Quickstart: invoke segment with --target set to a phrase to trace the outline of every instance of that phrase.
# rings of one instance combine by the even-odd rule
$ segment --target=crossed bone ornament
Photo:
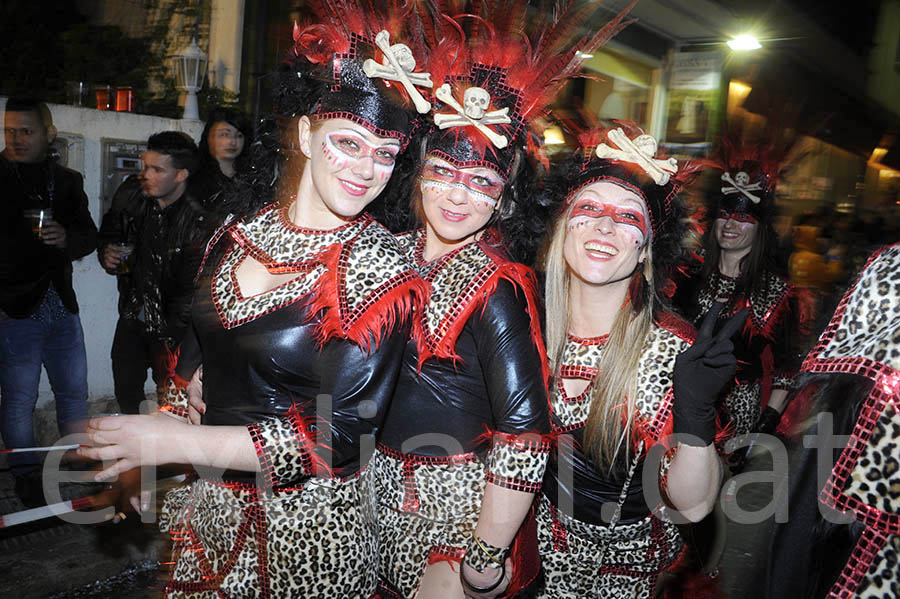
[[[753,202],[757,204],[761,201],[760,197],[749,192],[752,191],[762,191],[761,183],[749,184],[750,177],[746,172],[742,171],[738,172],[733,179],[727,171],[721,175],[721,180],[731,185],[731,187],[722,186],[721,192],[726,195],[731,195],[737,193],[741,193]]]
[[[678,168],[677,161],[673,158],[659,160],[654,158],[658,146],[657,142],[652,136],[647,134],[641,135],[632,140],[625,134],[621,127],[608,132],[607,136],[618,148],[613,148],[605,144],[599,144],[595,152],[598,158],[616,160],[636,164],[642,168],[653,180],[658,185],[666,185],[673,174],[677,173]]]
[[[416,61],[409,47],[401,43],[390,45],[389,34],[385,29],[375,36],[375,44],[384,54],[385,62],[379,63],[372,59],[365,60],[363,64],[363,70],[367,76],[371,78],[376,77],[401,83],[409,95],[419,113],[424,114],[431,110],[431,105],[419,92],[414,86],[433,87],[430,73],[414,73]]]
[[[493,111],[484,110],[490,105],[490,94],[481,87],[471,87],[466,90],[464,97],[465,108],[454,98],[449,85],[445,83],[435,91],[435,96],[445,104],[455,110],[458,114],[434,114],[434,123],[441,129],[471,125],[475,127],[482,133],[498,148],[505,148],[508,144],[507,138],[491,129],[487,125],[512,123],[508,115],[509,107]]]

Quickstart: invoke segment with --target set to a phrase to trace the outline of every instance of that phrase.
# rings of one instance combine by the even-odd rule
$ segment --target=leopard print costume
[[[866,526],[842,572],[830,592],[829,597],[887,598],[900,596],[900,436],[900,243],[876,252],[843,298],[819,342],[804,362],[802,370],[819,373],[852,373],[872,379],[875,383],[862,406],[847,446],[839,457],[818,499],[822,504],[849,514]]]
[[[380,598],[414,598],[427,565],[438,561],[461,562],[478,521],[485,488],[488,483],[534,494],[539,490],[551,444],[538,434],[506,434],[496,430],[486,433],[486,423],[471,435],[475,438],[483,434],[491,439],[487,455],[466,451],[451,456],[432,456],[407,453],[383,444],[378,447],[371,470],[375,480],[381,542]],[[430,361],[451,360],[463,371],[467,360],[477,360],[478,356],[457,356],[457,339],[472,314],[485,304],[500,277],[514,281],[517,295],[524,292],[529,301],[532,343],[536,339],[545,357],[539,333],[534,327],[538,322],[531,279],[522,266],[509,262],[492,250],[493,232],[487,231],[481,241],[467,244],[430,263],[423,258],[425,232],[421,230],[398,237],[399,241],[421,275],[432,287],[426,308],[419,319],[418,364],[427,370]],[[479,402],[491,402],[485,387]],[[432,396],[423,396],[429,402]]]
[[[803,318],[795,307],[806,300],[786,280],[772,273],[766,275],[766,285],[754,290],[748,298],[739,297],[736,288],[736,279],[715,272],[703,285],[692,308],[696,326],[719,298],[730,298],[730,302],[719,319],[725,319],[746,307],[749,312],[742,336],[747,347],[746,356],[738,356],[739,364],[744,363],[745,367],[739,371],[735,381],[729,390],[720,409],[723,414],[723,421],[731,423],[730,431],[734,436],[753,432],[761,412],[763,401],[769,401],[763,390],[789,390],[799,361],[786,346],[785,335],[796,337],[807,327]]]
[[[179,490],[168,497],[161,516],[162,530],[171,534],[177,559],[172,576],[165,588],[167,598],[216,599],[223,596],[252,598],[279,597],[369,597],[376,585],[378,552],[374,507],[374,491],[369,478],[360,477],[346,481],[331,479],[311,479],[300,488],[285,488],[269,494],[257,486],[199,480],[188,487],[189,493]]]
[[[340,468],[331,469],[329,461],[338,454],[336,435],[320,446],[314,408],[300,401],[247,425],[262,468],[255,482],[201,479],[168,495],[161,523],[173,536],[176,566],[166,589],[169,597],[369,597],[374,593],[378,572],[378,551],[374,488],[371,477],[360,476],[359,434]],[[291,372],[278,363],[276,372],[261,369],[268,363],[350,346],[371,359],[379,343],[385,343],[393,323],[405,317],[423,295],[424,285],[398,248],[392,235],[366,215],[335,229],[320,232],[296,227],[287,220],[285,208],[272,205],[249,221],[224,227],[206,250],[213,276],[199,279],[212,304],[203,315],[202,333],[236,351],[247,335],[264,335],[285,320],[288,332],[308,327],[314,331],[303,342],[319,350],[300,354],[276,347],[257,371],[280,394],[282,384],[293,397],[320,370],[318,363]],[[255,295],[243,294],[235,274],[237,267],[250,256],[275,273],[292,273],[295,277],[269,291]],[[347,418],[346,427],[357,421],[348,402],[358,401],[360,416],[375,423],[359,433],[371,436],[387,406],[378,418],[364,413],[364,403],[375,405],[374,396],[361,394],[345,399],[335,395],[332,419]],[[174,414],[185,404],[185,393],[176,384],[163,394]],[[248,410],[261,410],[251,399],[238,398],[235,405]],[[219,383],[238,384],[230,372],[219,373]],[[208,388],[212,363],[205,370]]]
[[[659,506],[640,520],[611,527],[581,521],[559,509],[545,494],[541,499],[537,515],[539,549],[545,574],[545,585],[538,597],[544,598],[631,597],[652,597],[658,575],[674,561],[683,545],[676,526],[664,517],[665,506]],[[649,331],[640,360],[636,399],[637,425],[646,443],[655,442],[671,430],[672,370],[675,358],[690,344],[694,334],[686,322],[665,317]],[[551,390],[552,425],[557,433],[564,436],[583,429],[590,407],[590,385],[577,397],[567,396],[562,379],[594,380],[608,336],[586,339],[569,336],[559,368],[559,374]],[[661,479],[665,476],[663,470],[670,461],[665,460],[661,467]]]

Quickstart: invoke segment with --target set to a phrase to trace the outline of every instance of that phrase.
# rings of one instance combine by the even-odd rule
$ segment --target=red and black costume
[[[675,560],[684,544],[675,524],[664,516],[667,509],[661,494],[675,450],[664,453],[657,472],[645,472],[648,450],[673,432],[675,393],[673,386],[675,359],[694,342],[694,327],[662,306],[653,303],[653,321],[641,346],[634,397],[628,399],[635,410],[628,451],[621,448],[610,472],[600,467],[585,451],[585,428],[592,406],[601,360],[610,335],[584,339],[569,334],[555,365],[550,387],[551,421],[555,443],[545,475],[537,518],[539,548],[545,582],[539,597],[653,597],[658,576]],[[626,150],[611,139],[627,138],[633,145],[632,155],[657,142],[632,123],[620,123],[619,129],[589,131],[580,135],[580,147],[549,176],[544,193],[553,194],[561,208],[556,218],[566,218],[579,189],[597,182],[611,183],[637,195],[646,206],[650,222],[650,244],[655,288],[651,291],[640,267],[633,275],[624,309],[639,311],[646,301],[655,302],[668,280],[669,269],[678,256],[683,230],[677,193],[693,171],[641,151],[640,163],[599,157],[597,147]],[[585,381],[589,383],[577,397],[567,395],[564,380]],[[641,164],[654,164],[662,167],[656,179]],[[547,314],[545,318],[566,318],[565,314]],[[653,489],[644,488],[652,480]]]
[[[897,279],[900,268],[900,245],[891,245],[876,252],[843,297],[831,321],[801,367],[803,385],[816,389],[815,424],[806,432],[808,441],[791,456],[790,487],[790,508],[787,521],[775,528],[767,562],[765,597],[886,598],[900,596],[900,455],[897,444],[900,427],[900,296]],[[818,475],[823,464],[830,468],[824,489]]]
[[[608,337],[585,339],[569,336],[558,375],[551,389],[552,426],[562,446],[555,447],[547,468],[538,518],[538,536],[546,582],[546,598],[568,592],[577,597],[622,596],[651,597],[659,574],[675,560],[683,545],[676,525],[661,518],[664,505],[647,505],[643,486],[645,455],[639,455],[632,464],[621,459],[614,477],[600,470],[583,451],[584,429],[591,402],[591,384],[577,397],[567,397],[562,382],[563,377],[594,382],[599,362]],[[693,330],[682,319],[664,313],[649,334],[640,361],[640,377],[637,390],[638,425],[646,449],[672,432],[672,369],[675,358],[693,341]],[[616,506],[620,514],[614,527],[610,526],[611,514],[605,506]],[[573,476],[560,475],[560,470]]]
[[[549,431],[545,375],[546,356],[540,336],[533,272],[506,257],[494,232],[488,229],[482,237],[430,263],[421,258],[426,233],[422,230],[401,236],[401,244],[432,290],[418,326],[422,326],[420,344],[410,340],[404,353],[400,377],[374,460],[382,549],[381,584],[384,597],[413,597],[426,566],[436,560],[461,561],[479,516],[485,483],[528,492],[538,491],[550,446],[542,436]]]
[[[533,272],[510,259],[503,248],[527,194],[523,150],[538,151],[532,121],[544,112],[568,78],[578,72],[581,62],[575,51],[598,47],[622,27],[623,13],[575,49],[568,34],[591,13],[562,10],[551,23],[537,22],[529,39],[526,3],[486,2],[471,10],[475,14],[424,16],[422,21],[431,52],[427,65],[433,79],[434,126],[426,139],[426,154],[446,161],[456,169],[489,168],[507,182],[491,222],[469,242],[429,263],[423,259],[426,229],[400,236],[401,244],[431,288],[428,304],[416,322],[416,339],[408,344],[401,376],[375,459],[382,547],[381,589],[385,597],[414,597],[427,565],[442,560],[465,563],[479,571],[486,569],[472,543],[483,544],[474,534],[487,484],[537,494],[549,453],[546,352],[541,337]],[[505,593],[511,596],[534,579],[538,572],[533,529],[525,524],[512,546],[513,576]]]
[[[382,423],[397,380],[415,306],[421,306],[426,288],[389,231],[365,213],[335,229],[317,230],[295,226],[286,215],[297,186],[289,186],[286,201],[278,197],[249,217],[228,222],[210,241],[198,279],[192,318],[196,344],[202,352],[205,411],[202,424],[247,426],[262,467],[259,476],[241,472],[203,473],[198,481],[167,496],[161,527],[173,535],[176,564],[166,589],[170,596],[369,597],[375,590],[378,554],[374,491],[369,478],[360,476],[374,444],[374,435]],[[295,32],[295,54],[285,69],[286,87],[313,77],[331,81],[330,90],[301,112],[312,119],[349,118],[379,136],[397,137],[405,147],[413,119],[405,99],[364,74],[363,61],[376,53],[349,21],[334,20]],[[270,290],[254,295],[243,293],[236,275],[238,267],[249,258],[265,266],[270,273],[296,275]],[[165,391],[163,408],[183,416],[187,405],[183,379],[173,376]],[[177,370],[187,376],[197,368],[196,351],[186,350]],[[329,60],[316,62],[322,52]]]
[[[678,310],[697,326],[718,299],[726,304],[719,317],[720,325],[743,308],[748,310],[745,326],[733,340],[739,365],[738,373],[720,407],[722,422],[730,424],[731,435],[740,435],[757,431],[761,413],[767,407],[772,390],[788,390],[802,360],[810,316],[810,298],[776,272],[774,263],[775,237],[770,225],[775,209],[775,184],[783,161],[769,148],[742,142],[727,137],[722,140],[719,156],[708,163],[722,175],[712,196],[705,250],[696,256],[702,259],[683,268],[687,276],[679,282],[673,301]],[[720,250],[716,238],[716,219],[733,219],[744,222],[756,222],[759,229],[753,243],[773,246],[751,249],[761,256],[759,272],[749,272],[749,257],[744,258],[743,272],[736,279],[722,274],[717,263]],[[776,420],[770,425],[777,425],[777,413],[771,414]],[[708,250],[715,243],[715,251]]]

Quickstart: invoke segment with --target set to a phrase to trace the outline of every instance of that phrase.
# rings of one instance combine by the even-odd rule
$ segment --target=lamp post
[[[198,100],[196,94],[201,89],[206,70],[208,58],[196,44],[196,38],[193,38],[190,45],[174,56],[176,72],[176,87],[181,90],[187,92],[187,96],[185,102],[183,118],[188,119],[199,120]]]

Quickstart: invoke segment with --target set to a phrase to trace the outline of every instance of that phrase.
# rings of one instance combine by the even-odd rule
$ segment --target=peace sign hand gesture
[[[724,307],[724,303],[716,302],[705,316],[694,343],[676,358],[673,375],[674,398],[673,407],[674,430],[675,434],[687,434],[696,438],[678,439],[683,443],[696,446],[706,446],[714,442],[716,431],[716,403],[723,388],[734,376],[736,369],[736,361],[733,344],[730,339],[743,326],[747,316],[747,309],[742,310],[730,318],[714,337],[713,332],[719,315]]]

